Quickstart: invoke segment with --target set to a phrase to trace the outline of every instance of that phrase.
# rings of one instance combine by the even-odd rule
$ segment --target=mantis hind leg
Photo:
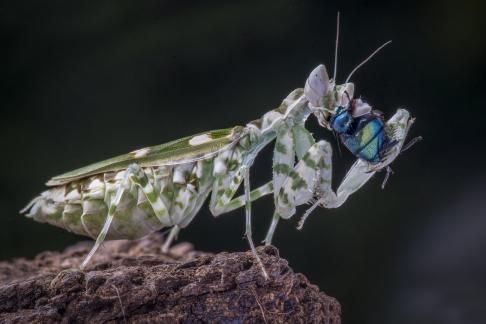
[[[127,173],[130,180],[132,182],[140,188],[147,199],[154,212],[156,216],[159,220],[162,225],[172,225],[170,222],[169,212],[167,207],[162,200],[159,193],[158,193],[153,184],[152,184],[143,170],[138,164],[131,164],[127,169]]]
[[[131,181],[139,187],[142,191],[153,210],[156,216],[159,220],[162,225],[173,225],[170,218],[169,212],[167,207],[162,200],[159,194],[154,187],[141,167],[137,164],[133,164],[128,167],[127,172]],[[171,230],[169,235],[167,239],[164,243],[161,248],[161,253],[167,253],[173,241],[177,236],[181,227],[175,225]]]
[[[80,270],[84,270],[93,256],[104,241],[114,217],[115,213],[123,195],[129,184],[129,180],[130,172],[131,171],[127,170],[121,183],[113,199],[111,200],[106,219],[102,229],[99,234],[94,245],[80,266]]]
[[[79,267],[79,270],[84,270],[89,263],[91,259],[104,241],[107,235],[115,213],[123,195],[129,184],[129,177],[130,173],[127,171],[114,197],[111,201],[106,219],[103,227],[98,236],[94,245]],[[55,286],[61,279],[65,274],[78,270],[76,269],[66,269],[58,273],[55,278],[51,281],[50,286],[51,288]]]
[[[165,225],[168,219],[168,210],[153,186],[150,182],[143,170],[138,164],[131,164],[125,172],[124,177],[114,197],[111,201],[108,209],[108,213],[103,227],[98,236],[94,245],[81,265],[80,268],[82,270],[86,267],[93,256],[104,241],[108,232],[119,204],[125,191],[129,188],[130,182],[140,187],[153,209],[155,214],[161,223]]]
[[[178,234],[180,230],[180,227],[177,225],[175,225],[171,230],[167,238],[161,248],[161,252],[165,254],[167,254],[174,239],[176,239]]]

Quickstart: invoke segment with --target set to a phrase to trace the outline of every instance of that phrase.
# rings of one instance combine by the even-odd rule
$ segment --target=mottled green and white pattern
[[[244,206],[246,210],[246,234],[256,258],[260,262],[251,237],[251,201],[272,193],[275,205],[275,211],[265,242],[270,245],[279,218],[291,218],[296,212],[296,207],[304,204],[313,203],[303,220],[318,206],[333,208],[339,207],[350,195],[366,183],[374,173],[390,164],[399,154],[413,120],[406,110],[401,109],[386,123],[386,133],[389,141],[397,141],[380,164],[374,166],[360,159],[355,163],[336,192],[332,191],[332,146],[326,141],[315,141],[312,135],[305,127],[305,121],[313,114],[324,128],[329,128],[329,120],[339,105],[347,105],[354,94],[354,84],[335,85],[335,80],[330,80],[324,67],[320,64],[310,75],[306,82],[305,88],[292,91],[279,107],[264,114],[261,118],[246,125],[199,134],[157,146],[142,149],[101,162],[52,178],[47,184],[50,188],[32,201],[22,212],[40,222],[45,222],[97,240],[95,246],[82,266],[86,265],[90,258],[104,239],[135,239],[166,227],[173,227],[165,250],[179,230],[191,222],[210,194],[210,211],[216,216]],[[251,190],[249,179],[249,170],[260,150],[275,140],[272,178],[261,187]],[[234,198],[235,194],[243,182],[244,195]]]

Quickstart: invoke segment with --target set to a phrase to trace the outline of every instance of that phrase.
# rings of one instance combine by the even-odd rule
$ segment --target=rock
[[[280,258],[277,249],[270,246],[257,249],[271,279],[265,280],[260,269],[253,258],[251,252],[222,253],[214,254],[195,251],[190,243],[181,243],[174,246],[166,256],[159,251],[163,241],[161,234],[155,233],[137,241],[113,241],[105,243],[86,270],[80,271],[75,269],[82,261],[93,243],[83,242],[70,247],[63,252],[43,252],[32,260],[18,259],[8,262],[0,262],[0,323],[77,323],[81,322],[100,323],[256,323],[340,323],[340,305],[335,299],[326,295],[308,281],[304,275],[294,273],[286,260]]]

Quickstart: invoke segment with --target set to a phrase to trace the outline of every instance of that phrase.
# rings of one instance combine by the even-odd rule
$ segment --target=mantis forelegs
[[[320,206],[327,208],[338,208],[351,194],[357,190],[373,176],[374,172],[369,172],[369,165],[362,160],[358,160],[347,175],[339,187],[336,194],[331,188],[332,180],[332,149],[329,143],[325,141],[319,141],[312,146],[295,167],[292,174],[287,178],[279,193],[276,203],[276,209],[282,218],[290,218],[295,214],[297,206],[307,203],[315,199],[314,203],[304,214],[298,225],[298,229],[301,229],[306,219],[314,209]]]
[[[307,203],[313,199],[316,191],[320,192],[323,188],[329,195],[334,195],[330,186],[332,173],[331,170],[331,155],[332,153],[330,144],[325,141],[320,141],[310,146],[306,153],[302,157],[295,167],[291,169],[289,165],[282,165],[278,167],[285,175],[278,191],[275,189],[275,203],[276,209],[269,229],[265,241],[266,244],[270,244],[277,224],[280,217],[287,219],[291,217],[295,214],[297,206]]]
[[[335,194],[332,190],[331,186],[332,174],[332,167],[331,162],[332,150],[330,144],[325,141],[319,141],[310,147],[309,149],[289,175],[278,194],[276,202],[276,209],[282,218],[290,218],[295,214],[297,206],[307,203],[313,199],[316,194],[324,199],[329,199],[334,200]]]
[[[273,162],[273,172],[274,198],[275,206],[277,206],[280,198],[279,195],[282,187],[287,182],[289,178],[296,177],[298,170],[294,169],[295,157],[302,159],[315,141],[311,134],[307,131],[303,125],[295,125],[291,127],[283,123],[277,130],[277,136],[274,153]],[[276,208],[264,241],[266,245],[270,245],[279,220],[281,216]]]

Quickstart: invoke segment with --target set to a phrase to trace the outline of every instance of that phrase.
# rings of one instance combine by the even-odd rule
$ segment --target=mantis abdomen
[[[161,199],[168,211],[168,215],[164,217],[158,217],[149,202],[143,188],[133,182],[123,183],[126,170],[106,173],[54,187],[44,192],[30,203],[28,216],[40,222],[45,222],[65,229],[74,233],[91,237],[95,239],[99,235],[107,216],[109,206],[120,186],[127,186],[116,209],[111,226],[106,239],[137,239],[164,227],[176,225],[183,227],[190,221],[210,192],[213,178],[207,171],[213,164],[214,157],[205,160],[173,166],[147,167],[142,169],[153,188],[155,192]]]

